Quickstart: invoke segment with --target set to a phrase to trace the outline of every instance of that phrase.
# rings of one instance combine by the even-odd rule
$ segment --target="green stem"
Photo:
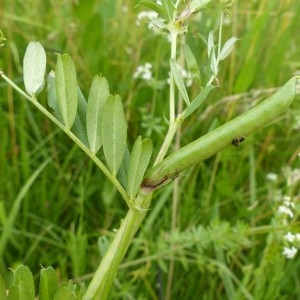
[[[154,166],[163,160],[171,144],[177,129],[178,123],[175,118],[175,84],[173,76],[171,72],[170,73],[170,84],[169,107],[169,126],[168,131],[165,138],[160,150],[155,161]],[[171,28],[170,26],[171,44],[171,60],[172,60],[176,61],[177,49],[177,41],[178,33],[177,28],[172,26]]]
[[[135,202],[136,207],[129,210],[125,218],[122,220],[121,225],[116,234],[100,264],[94,275],[92,280],[83,298],[85,300],[99,299],[103,300],[107,299],[110,289],[117,272],[119,266],[124,256],[143,220],[147,212],[151,202],[152,197],[152,193],[146,192],[141,189]]]
[[[232,144],[234,139],[241,136],[246,137],[252,133],[264,127],[285,111],[294,99],[296,91],[297,80],[300,79],[300,76],[294,76],[288,82],[269,98],[245,113],[203,136],[193,142],[171,154],[160,163],[155,166],[146,174],[146,178],[143,182],[143,187],[152,191],[176,177],[185,170],[212,156]]]
[[[90,149],[86,147],[86,145],[79,140],[69,129],[67,129],[65,125],[60,122],[46,109],[38,102],[36,98],[31,97],[10,80],[1,70],[0,72],[0,76],[7,82],[16,90],[23,96],[28,100],[47,117],[56,125],[77,144],[77,146],[83,150],[114,185],[120,193],[126,202],[129,207],[130,205],[130,200],[128,194],[118,180],[111,173],[108,169],[97,157],[94,153],[92,153]]]

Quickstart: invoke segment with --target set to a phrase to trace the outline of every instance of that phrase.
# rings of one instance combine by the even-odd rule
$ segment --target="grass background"
[[[287,231],[299,232],[298,215],[284,227],[277,212],[276,191],[299,200],[299,185],[293,188],[287,186],[283,168],[297,169],[299,165],[299,129],[295,129],[300,108],[296,101],[288,112],[273,124],[250,137],[238,148],[231,147],[197,166],[181,177],[178,190],[169,185],[157,192],[147,219],[124,260],[111,293],[113,299],[300,299],[299,258],[289,261],[282,256],[283,236]],[[2,81],[0,81],[0,221],[2,229],[14,212],[16,216],[10,227],[8,241],[0,246],[0,273],[9,280],[10,269],[21,263],[30,267],[37,279],[41,265],[55,267],[61,281],[73,278],[77,281],[88,281],[98,264],[105,239],[98,240],[99,236],[110,238],[125,214],[126,207],[112,186],[97,169],[69,139]],[[111,92],[121,95],[129,124],[129,149],[138,134],[151,137],[157,154],[167,128],[162,114],[168,110],[168,90],[164,82],[168,75],[169,44],[165,39],[148,30],[146,25],[136,26],[136,17],[139,10],[134,10],[130,0],[46,1],[29,0],[25,2],[12,0],[0,2],[0,28],[7,39],[4,47],[0,48],[0,69],[22,87],[22,60],[28,42],[32,40],[40,41],[47,51],[48,71],[54,68],[56,57],[55,52],[69,53],[75,61],[79,84],[86,97],[94,74],[101,74],[108,79]],[[215,90],[204,106],[184,122],[180,144],[184,145],[242,112],[268,96],[300,69],[299,51],[300,33],[299,23],[300,2],[296,0],[252,1],[237,0],[231,10],[231,21],[224,28],[224,41],[233,35],[240,38],[232,54],[222,63],[219,78],[220,88]],[[209,31],[218,27],[218,5],[213,3],[192,21],[186,38],[194,52],[201,67],[207,64],[205,47],[198,34],[208,35]],[[137,66],[146,62],[153,63],[155,80],[150,84],[132,79]],[[279,180],[274,184],[265,178],[270,172],[278,174]],[[34,173],[49,157],[53,158],[39,174]],[[46,105],[46,92],[40,94],[40,101]],[[29,187],[30,179],[33,174],[38,175]],[[192,86],[189,93],[194,94],[198,91]],[[174,210],[175,199],[179,204]]]

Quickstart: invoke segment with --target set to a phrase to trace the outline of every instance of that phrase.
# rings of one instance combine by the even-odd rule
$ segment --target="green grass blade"
[[[6,224],[4,224],[3,229],[3,231],[0,240],[0,257],[3,257],[3,254],[8,240],[11,233],[12,232],[14,223],[19,212],[22,201],[26,195],[30,188],[41,172],[46,166],[50,161],[50,159],[48,159],[42,164],[41,164],[39,168],[33,173],[25,184],[20,191],[15,200],[10,213],[7,220]]]

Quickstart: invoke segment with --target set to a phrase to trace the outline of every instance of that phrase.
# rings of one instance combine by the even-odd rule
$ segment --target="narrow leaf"
[[[123,186],[126,190],[128,190],[127,177],[128,168],[130,159],[130,153],[128,149],[126,149],[125,152],[123,160],[121,165],[118,171],[118,173],[117,177],[119,181]]]
[[[86,116],[87,104],[84,96],[82,93],[80,88],[78,86],[77,90],[78,94],[78,104],[76,117],[72,127],[72,132],[79,138],[81,142],[87,146],[88,146],[88,142],[86,124]]]
[[[162,7],[164,11],[168,21],[172,21],[173,20],[173,16],[175,8],[173,3],[172,0],[163,0],[162,3]]]
[[[161,17],[165,19],[168,19],[168,16],[165,11],[162,7],[162,6],[155,3],[151,1],[147,0],[142,0],[138,3],[140,4],[151,9],[152,10],[158,13],[160,16]]]
[[[195,111],[206,99],[211,90],[215,87],[211,85],[208,85],[202,90],[192,102],[184,111],[182,114],[182,117],[185,118],[187,117]]]
[[[182,77],[174,60],[171,59],[170,61],[171,71],[175,82],[180,93],[187,105],[189,105],[190,104],[189,97],[186,90]]]
[[[131,198],[135,197],[138,191],[142,181],[151,157],[153,148],[151,140],[147,138],[142,141],[140,135],[135,142],[132,151],[129,163],[128,172],[128,193]]]
[[[191,11],[195,12],[200,10],[208,4],[211,0],[192,0],[190,4],[190,7]]]
[[[210,54],[209,61],[210,59],[210,68],[213,74],[216,75],[218,72],[218,63],[219,63],[216,57],[214,49],[213,48]]]
[[[42,269],[41,272],[39,287],[39,300],[49,300],[53,299],[58,287],[57,276],[55,270],[51,267],[46,268],[48,269]]]
[[[46,66],[46,54],[44,49],[39,42],[30,42],[27,47],[23,61],[23,69],[24,75],[23,73],[25,89],[29,95],[33,97],[37,94],[43,89],[44,85],[44,81]]]
[[[108,100],[104,107],[103,113],[102,126],[102,137],[103,149],[106,160],[109,168],[115,177],[121,164],[123,159],[126,147],[127,131],[127,125],[123,109],[121,98],[118,96],[112,96],[112,95],[108,97]]]
[[[16,198],[15,200],[14,198],[13,204],[10,210],[10,213],[8,217],[6,222],[2,228],[2,231],[0,237],[0,257],[2,257],[5,250],[8,242],[11,237],[12,232],[16,222],[19,211],[20,211],[22,202],[25,197],[33,184],[41,172],[47,165],[49,163],[50,159],[48,159],[40,165],[33,173],[26,182],[19,192]]]
[[[223,60],[224,59],[232,52],[234,45],[238,39],[239,38],[233,37],[232,37],[226,41],[221,50],[219,60]]]
[[[182,47],[184,54],[185,59],[190,73],[195,81],[196,82],[200,85],[201,83],[201,73],[198,65],[196,59],[191,50],[187,44],[183,44]]]
[[[207,45],[208,57],[210,57],[211,53],[212,49],[213,51],[214,46],[214,42],[213,31],[210,31],[208,36]]]
[[[109,96],[109,86],[107,81],[104,77],[95,76],[92,83],[88,100],[87,108],[86,121],[88,139],[90,148],[93,153],[97,153],[100,148],[102,143],[101,132],[101,125],[103,112],[103,108]]]
[[[69,129],[71,129],[75,119],[77,111],[78,100],[77,89],[77,84],[75,66],[70,56],[66,54],[58,56],[55,72],[56,76],[55,77],[57,99],[59,107],[65,126]]]
[[[62,123],[63,123],[63,119],[58,105],[56,91],[55,76],[55,72],[53,71],[51,71],[48,76],[47,79],[47,101],[48,105],[52,110],[53,115]]]

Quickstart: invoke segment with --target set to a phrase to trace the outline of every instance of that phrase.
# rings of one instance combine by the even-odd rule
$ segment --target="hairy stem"
[[[83,298],[85,300],[99,299],[103,300],[107,299],[110,289],[117,272],[119,266],[124,256],[143,220],[147,212],[151,202],[152,197],[152,193],[146,192],[141,189],[135,202],[136,207],[129,210],[125,218],[121,221],[121,225],[116,234],[100,264],[94,275],[92,280]]]

